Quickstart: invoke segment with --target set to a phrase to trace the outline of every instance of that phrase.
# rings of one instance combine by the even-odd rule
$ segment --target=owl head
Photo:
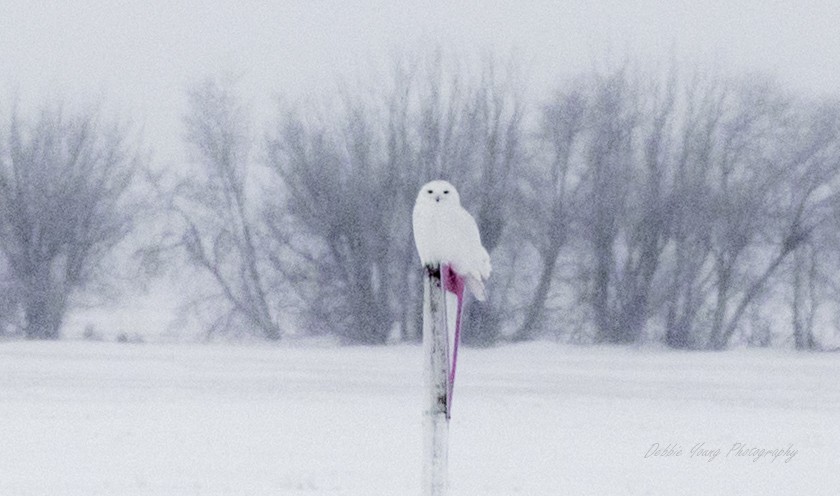
[[[425,184],[418,193],[417,202],[421,202],[430,204],[449,205],[460,205],[460,199],[459,194],[455,187],[449,182],[442,180],[436,180]]]

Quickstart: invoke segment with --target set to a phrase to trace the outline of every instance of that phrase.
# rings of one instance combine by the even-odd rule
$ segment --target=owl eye
[[[443,193],[445,194],[449,194],[449,190],[444,190]]]
[[[429,194],[433,194],[433,190],[427,190],[428,195]]]

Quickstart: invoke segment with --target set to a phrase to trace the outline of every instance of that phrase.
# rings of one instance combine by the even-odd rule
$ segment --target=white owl
[[[491,270],[490,258],[487,251],[482,245],[478,228],[474,219],[460,204],[460,197],[455,187],[447,181],[437,180],[425,184],[419,191],[413,211],[413,230],[416,245],[422,264],[428,266],[447,265],[465,280],[466,285],[479,301],[483,301],[487,298],[483,282],[489,277]]]

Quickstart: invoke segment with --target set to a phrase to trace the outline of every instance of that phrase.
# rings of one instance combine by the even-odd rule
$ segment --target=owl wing
[[[458,208],[452,219],[454,231],[457,235],[458,255],[454,261],[455,270],[466,278],[467,285],[478,300],[483,301],[486,297],[484,286],[484,282],[490,275],[491,269],[490,258],[488,253],[481,243],[479,230],[475,220],[464,208]]]
[[[429,242],[430,238],[428,214],[423,211],[423,206],[419,204],[415,204],[412,215],[412,228],[416,249],[421,260],[421,264],[426,265],[429,261]]]
[[[464,208],[459,208],[456,213],[453,220],[454,226],[459,237],[458,242],[463,260],[462,261],[466,266],[462,268],[467,272],[472,272],[484,279],[488,278],[491,270],[489,254],[483,246],[481,240],[479,230],[475,220]]]

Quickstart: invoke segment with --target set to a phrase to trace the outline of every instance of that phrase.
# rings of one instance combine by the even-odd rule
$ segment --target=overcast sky
[[[506,52],[517,51],[529,72],[529,87],[539,92],[549,87],[553,78],[587,69],[609,57],[629,55],[642,60],[667,60],[671,54],[684,62],[726,70],[756,70],[774,73],[789,88],[802,92],[838,93],[840,84],[840,1],[813,1],[734,0],[722,1],[679,0],[518,2],[290,1],[141,1],[93,0],[55,1],[3,0],[0,15],[0,96],[6,103],[15,93],[24,105],[55,96],[84,101],[103,101],[145,125],[146,142],[156,150],[155,161],[181,160],[177,155],[186,88],[207,76],[232,73],[240,77],[240,88],[259,105],[278,92],[294,96],[329,88],[339,74],[354,74],[387,58],[395,50],[416,50],[426,45],[439,45],[468,55],[490,49]]]

